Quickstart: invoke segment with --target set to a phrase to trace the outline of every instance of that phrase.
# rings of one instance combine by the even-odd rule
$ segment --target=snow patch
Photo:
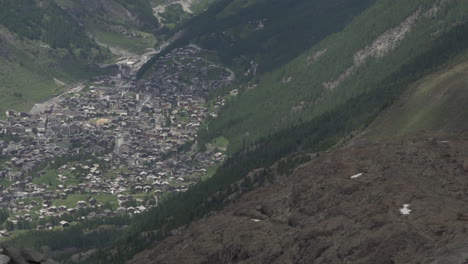
[[[260,222],[262,220],[256,219],[251,219],[251,221],[256,222]]]
[[[360,177],[364,174],[362,173],[358,173],[360,174],[356,174],[350,177],[351,179],[355,179]]]
[[[408,208],[411,205],[409,204],[405,204],[404,203],[403,208],[400,209],[401,214],[405,215],[409,215],[412,210]]]

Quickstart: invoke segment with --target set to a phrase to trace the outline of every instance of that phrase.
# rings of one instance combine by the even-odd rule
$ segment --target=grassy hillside
[[[4,25],[6,28],[20,36],[32,40],[39,40],[47,44],[53,48],[79,48],[87,52],[97,45],[86,36],[84,31],[74,20],[74,19],[54,2],[50,1],[44,2],[39,2],[35,0],[13,1],[15,0],[1,0],[0,4],[2,7],[0,13],[0,24]]]
[[[468,5],[466,1],[411,0],[407,1],[380,0],[351,23],[341,32],[330,36],[283,67],[271,73],[264,74],[255,79],[252,83],[238,87],[243,91],[237,99],[230,102],[218,118],[209,123],[207,129],[202,131],[201,136],[210,140],[223,134],[229,141],[231,154],[246,144],[250,144],[277,131],[306,122],[335,109],[349,100],[376,89],[389,76],[394,73],[407,62],[427,50],[438,37],[453,26],[466,20]],[[388,48],[381,48],[384,43]],[[336,87],[330,88],[330,83]]]
[[[16,109],[22,111],[28,111],[34,102],[40,101],[46,99],[48,95],[52,94],[58,91],[59,87],[48,75],[44,76],[19,65],[15,63],[12,63],[0,57],[0,92],[2,95],[0,99],[0,109],[1,113],[8,109]]]
[[[92,61],[108,58],[109,54],[99,49],[94,49],[90,50],[91,54],[89,59],[81,49],[57,48],[53,48],[41,41],[37,40],[31,40],[17,35],[0,26],[0,89],[3,95],[0,101],[0,116],[5,110],[10,108],[22,111],[28,111],[31,106],[36,102],[46,99],[51,95],[57,93],[65,87],[65,83],[71,84],[81,79],[89,78],[95,74],[100,74],[99,70],[93,68],[94,72],[90,70]]]
[[[20,1],[6,0],[0,0],[0,69],[0,91],[2,95],[0,102],[0,116],[9,108],[27,112],[35,102],[41,101],[77,82],[104,73],[96,67],[95,63],[109,62],[117,56],[130,53],[142,53],[148,48],[154,47],[156,40],[153,34],[158,27],[156,19],[152,14],[150,2],[146,0],[128,1],[122,0],[100,1],[82,1],[60,0],[49,1],[29,0]],[[111,51],[117,51],[115,55],[111,55]]]
[[[159,26],[157,19],[153,15],[152,10],[152,6],[148,0],[129,1],[127,0],[113,0],[100,3],[86,4],[73,2],[68,4],[63,4],[65,10],[75,16],[84,26],[87,31],[99,44],[105,48],[109,47],[111,51],[116,51],[120,54],[131,53],[141,53],[145,52],[147,48],[153,48],[157,42],[154,33],[158,30]]]
[[[368,136],[375,139],[379,139],[387,137],[396,137],[420,130],[443,131],[447,131],[457,129],[468,129],[468,85],[468,56],[464,55],[447,68],[443,70],[430,75],[418,81],[391,107],[387,110],[374,122],[370,125]]]

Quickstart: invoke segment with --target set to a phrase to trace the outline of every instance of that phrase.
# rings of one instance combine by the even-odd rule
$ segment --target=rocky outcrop
[[[397,26],[388,30],[376,39],[374,40],[372,44],[359,51],[354,54],[354,64],[349,68],[342,73],[337,79],[323,84],[326,88],[330,89],[334,89],[350,76],[370,58],[379,58],[384,56],[390,51],[396,48],[397,46],[406,36],[412,29],[421,15],[421,10],[418,10],[408,17],[401,23]]]
[[[0,246],[0,264],[34,264],[58,264],[59,263],[49,258],[45,255],[37,251],[30,249],[21,249],[5,246]]]
[[[377,38],[369,45],[355,53],[353,59],[353,65],[347,69],[334,80],[322,83],[324,87],[330,89],[334,89],[338,86],[355,72],[371,58],[379,58],[383,57],[396,48],[401,41],[409,34],[421,17],[431,18],[435,17],[438,13],[446,4],[453,0],[440,0],[434,4],[431,8],[423,12],[423,8],[420,8],[395,27],[389,29]]]
[[[327,48],[324,49],[320,50],[316,52],[312,55],[307,57],[306,64],[308,66],[315,63],[316,62],[329,51],[328,50]]]
[[[465,263],[468,259],[466,238],[468,234],[468,188],[467,175],[462,167],[468,155],[468,131],[454,134],[435,134],[422,133],[402,139],[393,139],[378,143],[358,141],[319,157],[295,170],[292,176],[276,184],[260,188],[243,196],[239,201],[216,214],[191,225],[183,232],[167,239],[154,248],[138,254],[128,264],[161,263],[195,264],[210,263],[371,263],[379,264],[398,263]]]

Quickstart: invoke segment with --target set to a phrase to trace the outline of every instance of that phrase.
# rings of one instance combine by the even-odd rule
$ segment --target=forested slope
[[[330,34],[339,31],[356,16],[376,1],[368,0],[361,1],[323,0],[309,1],[305,0],[241,1],[219,0],[198,16],[180,25],[172,32],[183,32],[182,36],[170,46],[168,50],[193,43],[210,50],[215,51],[223,63],[231,67],[238,72],[238,77],[242,80],[249,79],[257,73],[271,71],[280,67],[294,58]],[[140,76],[144,75],[145,70],[149,69],[150,64],[141,71]]]
[[[271,73],[260,75],[249,84],[237,86],[242,92],[238,97],[230,101],[220,116],[209,123],[207,129],[200,135],[209,139],[222,135],[229,139],[231,152],[235,152],[244,145],[248,145],[276,131],[306,122],[338,108],[347,102],[377,90],[386,84],[388,78],[399,71],[402,66],[426,51],[439,41],[441,36],[456,25],[465,22],[468,6],[466,1],[397,1],[379,1],[351,23],[341,32],[330,36],[283,67]],[[423,61],[419,67],[423,68],[427,67],[427,62]]]

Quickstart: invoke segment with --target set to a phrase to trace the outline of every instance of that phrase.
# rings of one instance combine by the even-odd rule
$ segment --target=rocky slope
[[[464,263],[468,260],[468,246],[466,242],[468,221],[468,131],[442,134],[422,132],[403,138],[388,139],[380,143],[371,143],[361,140],[325,154],[296,169],[292,176],[280,183],[261,188],[247,194],[237,202],[215,215],[193,224],[179,234],[169,238],[150,250],[140,253],[128,264],[154,263]]]

